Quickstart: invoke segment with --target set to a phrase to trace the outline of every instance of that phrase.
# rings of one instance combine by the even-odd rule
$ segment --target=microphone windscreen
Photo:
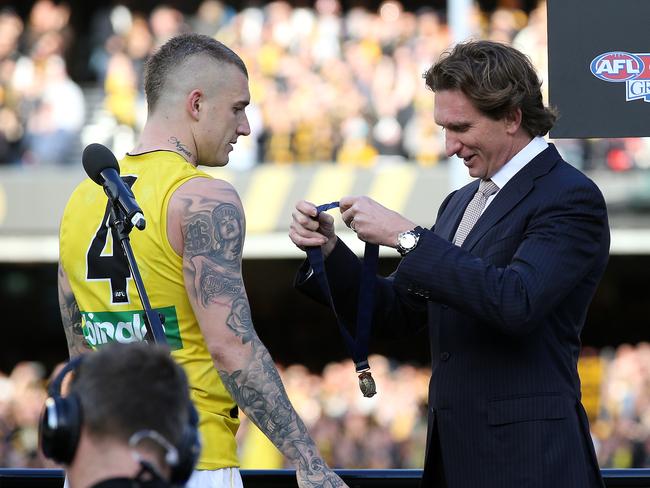
[[[113,153],[106,147],[97,143],[92,143],[85,148],[82,155],[82,164],[88,176],[99,185],[102,185],[103,179],[101,172],[106,169],[115,169],[119,173],[120,171],[118,163]]]

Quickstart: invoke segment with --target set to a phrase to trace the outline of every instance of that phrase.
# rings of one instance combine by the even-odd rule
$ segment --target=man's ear
[[[202,107],[202,103],[203,95],[202,91],[198,89],[194,89],[187,95],[186,100],[186,109],[191,118],[197,121],[199,120],[200,112]]]
[[[517,107],[506,115],[504,119],[505,124],[507,133],[511,134],[515,134],[521,126],[522,118],[522,112],[521,108]]]

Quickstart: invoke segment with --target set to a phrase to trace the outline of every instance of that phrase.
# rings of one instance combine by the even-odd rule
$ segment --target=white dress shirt
[[[543,138],[538,136],[533,138],[528,144],[492,176],[491,180],[498,186],[499,190],[489,197],[483,210],[484,211],[498,193],[508,182],[513,176],[523,168],[539,154],[547,148],[548,144]]]

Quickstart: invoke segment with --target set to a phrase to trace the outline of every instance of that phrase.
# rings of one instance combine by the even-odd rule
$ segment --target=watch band
[[[404,256],[417,247],[419,240],[420,236],[424,229],[417,225],[414,229],[400,233],[398,236],[397,244],[396,248],[402,257]],[[414,240],[413,245],[406,247],[402,245],[403,237],[408,236],[412,236]]]

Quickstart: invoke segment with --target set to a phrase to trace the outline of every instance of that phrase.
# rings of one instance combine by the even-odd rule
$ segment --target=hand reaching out
[[[343,221],[353,230],[362,241],[395,248],[397,244],[397,234],[414,228],[416,224],[394,211],[387,208],[367,196],[355,197],[349,196],[340,199],[340,209]]]

